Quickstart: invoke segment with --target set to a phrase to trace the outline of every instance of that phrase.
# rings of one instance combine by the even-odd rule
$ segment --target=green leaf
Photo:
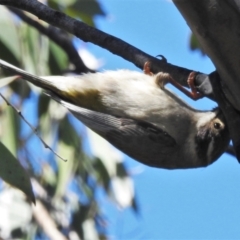
[[[190,37],[190,48],[192,51],[196,51],[197,50],[201,52],[203,54],[201,55],[206,55],[203,49],[197,39],[195,35],[192,33]]]
[[[8,85],[20,77],[18,76],[10,76],[12,77],[1,78],[0,81],[0,88],[4,87]]]
[[[81,206],[79,205],[78,211],[74,212],[72,218],[72,225],[73,229],[77,232],[78,236],[82,239],[84,239],[83,223],[89,218],[89,213],[91,209],[91,206],[89,205],[83,205]]]
[[[13,51],[11,50],[13,49],[9,49],[7,45],[1,40],[1,34],[0,36],[0,58],[5,60],[6,61],[11,63],[16,66],[19,66],[19,61],[18,61],[16,56],[15,56]],[[3,71],[6,72],[6,70]],[[2,69],[1,70],[2,72]]]
[[[14,15],[9,12],[5,7],[1,6],[0,7],[0,29],[4,29],[4,33],[3,30],[0,35],[0,50],[1,48],[0,54],[0,58],[2,58],[5,60],[17,65],[17,64],[16,60],[20,60],[21,58],[21,54],[17,28],[14,21]],[[7,55],[7,52],[11,52],[10,56]]]
[[[51,145],[52,142],[53,144],[55,133],[56,135],[56,127],[53,123],[51,116],[49,113],[50,109],[50,103],[52,102],[48,103],[47,97],[44,101],[46,100],[46,102],[39,102],[39,105],[38,114],[41,114],[38,119],[39,119],[38,127],[41,134],[41,136],[47,144]],[[43,109],[40,110],[41,107],[39,106],[42,104],[46,106],[42,106]],[[48,107],[46,112],[45,113],[46,107]],[[45,97],[41,98],[44,99],[44,98]]]
[[[41,177],[45,184],[46,182],[47,184],[47,185],[52,187],[55,188],[57,183],[57,179],[56,174],[52,167],[48,163],[44,163],[42,166],[42,175]]]
[[[7,86],[8,84],[9,86],[15,94],[21,97],[21,99],[24,99],[29,97],[30,93],[30,88],[28,84],[22,84],[22,83],[21,79],[19,82],[19,78],[21,78],[17,75],[13,76],[4,78],[1,78],[0,79],[0,88]],[[1,77],[2,73],[1,75],[1,70],[0,72],[0,77]]]
[[[49,2],[49,6],[52,8],[64,8],[72,4],[77,1],[79,0],[50,0]]]
[[[25,80],[17,80],[10,84],[10,87],[14,93],[18,95],[18,96],[22,98],[20,99],[25,99],[30,97],[31,90],[30,85],[25,82],[24,83],[23,85],[23,81]]]
[[[98,181],[100,181],[103,185],[106,191],[110,190],[109,189],[111,179],[109,174],[105,166],[100,158],[96,158],[95,162],[94,163],[94,167],[96,171],[98,174]]]
[[[86,0],[78,0],[73,4],[67,7],[65,11],[66,14],[70,16],[75,18],[79,18],[84,22],[91,26],[95,26],[94,19],[94,17],[99,16],[107,16],[98,1],[92,0],[84,1]]]
[[[49,107],[50,102],[50,98],[48,97],[44,94],[40,94],[38,101],[38,119],[41,119],[43,115],[47,114]]]
[[[7,148],[0,142],[0,154],[1,152],[0,159],[0,177],[6,182],[13,186],[25,193],[28,199],[34,203],[35,203],[35,199],[32,188],[29,176],[28,175],[24,168],[23,168],[19,162]]]
[[[58,131],[59,140],[66,144],[67,145],[74,147],[76,150],[81,151],[81,140],[77,132],[73,126],[69,121],[69,117],[67,116],[66,116],[60,121],[59,126],[59,133]]]
[[[19,129],[20,125],[20,119],[17,113],[11,107],[6,105],[6,107],[4,110],[3,114],[1,114],[1,125],[2,127],[1,140],[4,145],[6,145],[10,152],[15,156],[17,156],[18,138]]]
[[[49,66],[51,74],[52,75],[57,75],[62,74],[62,70],[67,68],[68,64],[68,58],[65,52],[58,46],[54,43],[50,41],[49,48],[50,52],[49,53]]]
[[[104,16],[106,15],[102,8],[100,3],[95,0],[78,0],[72,5],[68,7],[74,9],[80,14],[83,13],[86,15],[90,15],[92,17],[97,16],[95,15]]]
[[[48,58],[48,40],[40,35],[40,34],[35,28],[31,27],[30,27],[25,23],[21,23],[21,24],[19,28],[19,35],[22,40],[20,43],[21,43],[21,55],[25,57],[22,58],[22,65],[25,70],[31,73],[39,75],[45,75],[47,71],[46,72],[47,67],[47,63],[46,59]],[[44,71],[42,70],[45,69]]]
[[[133,209],[135,213],[139,213],[139,207],[135,197],[133,197],[132,202],[132,209]]]
[[[60,160],[58,162],[58,182],[56,194],[61,196],[63,195],[65,191],[66,185],[72,176],[73,176],[80,164],[80,161],[84,161],[82,159],[82,155],[81,140],[77,132],[69,121],[69,119],[66,115],[59,123],[58,136],[59,136],[58,143],[58,152],[63,158],[67,158],[68,159],[67,163]]]
[[[127,176],[128,176],[127,170],[126,169],[123,163],[122,162],[118,162],[117,164],[116,162],[116,175],[121,178],[123,178]]]
[[[67,184],[69,183],[70,179],[73,175],[76,169],[76,161],[74,161],[74,148],[71,146],[59,141],[58,144],[58,154],[64,158],[67,158],[68,160],[67,162],[61,161],[63,160],[58,159],[58,177],[55,196],[60,197],[64,196],[64,195],[66,191]]]

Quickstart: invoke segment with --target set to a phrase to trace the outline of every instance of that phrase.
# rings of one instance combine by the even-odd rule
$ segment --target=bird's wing
[[[162,167],[160,162],[171,155],[174,149],[177,145],[175,139],[173,138],[166,132],[152,124],[144,121],[139,121],[132,119],[122,118],[94,111],[79,107],[73,104],[67,102],[61,99],[57,96],[51,93],[48,93],[51,97],[65,107],[78,119],[88,127],[103,137],[116,147],[137,160],[148,165],[158,167]]]

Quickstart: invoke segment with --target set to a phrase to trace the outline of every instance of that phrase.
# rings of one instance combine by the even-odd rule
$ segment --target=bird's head
[[[226,149],[229,143],[230,139],[229,133],[224,116],[218,107],[212,111],[206,112],[198,119],[197,124],[197,133],[195,137],[196,147],[197,154],[200,159],[206,159],[206,166],[217,160]]]

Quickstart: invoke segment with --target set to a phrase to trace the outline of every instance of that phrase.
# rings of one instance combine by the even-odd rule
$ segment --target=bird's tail
[[[50,90],[51,91],[55,90],[56,87],[49,81],[47,80],[29,73],[13,65],[12,65],[5,61],[1,59],[0,60],[0,67],[8,70],[12,72],[17,75],[22,76],[20,77],[30,82],[36,86],[42,88],[46,90]]]

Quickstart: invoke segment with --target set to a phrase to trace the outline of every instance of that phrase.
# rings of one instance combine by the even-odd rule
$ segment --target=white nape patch
[[[208,163],[210,159],[211,161],[211,157],[214,147],[214,138],[212,138],[211,141],[208,146],[207,155],[207,157]]]
[[[209,122],[214,118],[216,117],[216,112],[200,112],[202,113],[198,113],[197,116],[197,128],[198,128],[205,125],[205,124]]]

